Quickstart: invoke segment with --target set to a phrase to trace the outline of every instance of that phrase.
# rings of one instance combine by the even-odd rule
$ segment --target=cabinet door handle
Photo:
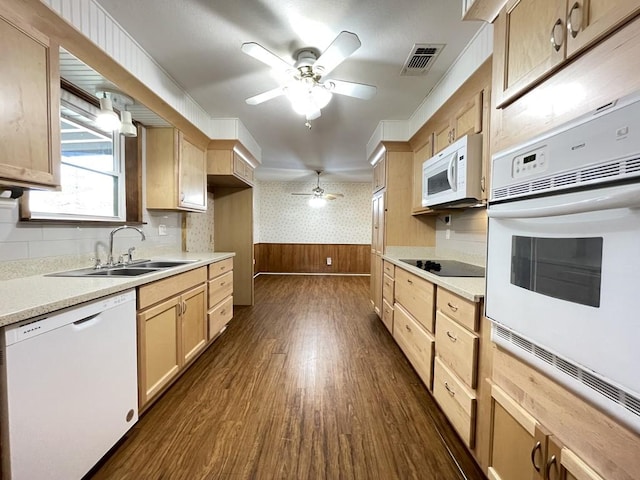
[[[185,314],[187,310],[187,303],[185,302],[183,302],[183,307],[182,314]]]
[[[558,18],[551,30],[550,41],[552,45],[556,52],[558,52],[562,46],[563,41],[562,36],[563,32],[562,27],[562,20]],[[558,32],[558,27],[560,27],[560,38],[561,39],[557,40],[556,35],[557,30]]]
[[[575,2],[572,7],[568,15],[567,22],[567,30],[572,38],[576,38],[582,26],[583,16],[580,4],[577,2]],[[577,15],[574,18],[574,13]]]
[[[541,448],[542,446],[540,441],[537,441],[531,452],[531,462],[534,468],[538,473],[541,471],[541,467],[537,464],[536,463],[535,458],[536,460],[536,454],[539,450],[541,453]]]
[[[455,392],[449,387],[448,382],[444,382],[444,384],[445,388],[452,397],[455,396]]]
[[[448,337],[452,342],[456,342],[458,338],[453,335],[448,331],[446,333]]]
[[[557,464],[556,456],[552,455],[550,459],[548,461],[546,465],[545,472],[545,477],[543,477],[547,480],[557,480],[557,467],[556,462]],[[552,476],[552,472],[553,470],[554,474]]]
[[[458,308],[457,306],[453,305],[449,302],[447,304],[449,307],[453,312],[457,312]]]

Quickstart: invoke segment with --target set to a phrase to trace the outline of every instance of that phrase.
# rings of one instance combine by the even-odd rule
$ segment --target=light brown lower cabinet
[[[137,315],[138,333],[138,373],[139,407],[141,411],[174,380],[177,376],[207,345],[207,311],[206,266],[145,285],[138,288],[138,311]]]
[[[233,257],[209,264],[208,279],[208,340],[214,339],[229,322],[233,316]]]
[[[603,480],[603,478],[573,452],[561,443],[559,439],[550,432],[505,392],[499,387],[493,384],[491,393],[492,399],[492,425],[490,463],[488,474],[489,480]]]
[[[431,334],[404,309],[402,305],[396,303],[394,307],[393,316],[393,334],[394,338],[418,374],[429,390],[431,390],[432,380],[434,349],[435,340]]]

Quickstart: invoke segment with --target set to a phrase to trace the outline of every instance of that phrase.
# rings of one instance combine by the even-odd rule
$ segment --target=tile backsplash
[[[0,274],[3,279],[13,278],[31,273],[92,265],[91,258],[99,257],[104,261],[108,255],[109,233],[116,227],[86,225],[78,226],[38,223],[18,222],[18,206],[15,201],[0,199]],[[140,227],[145,233],[146,241],[141,241],[139,234],[134,231],[120,231],[114,238],[114,255],[125,253],[129,247],[136,247],[134,254],[137,258],[148,257],[166,251],[181,251],[181,214],[177,212],[144,211],[143,220],[146,224]],[[166,235],[159,235],[160,225],[164,225]]]

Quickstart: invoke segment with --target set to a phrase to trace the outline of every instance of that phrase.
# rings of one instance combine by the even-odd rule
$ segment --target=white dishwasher
[[[16,480],[51,479],[71,480],[83,477],[138,420],[135,289],[125,292],[52,314],[47,317],[6,327],[4,331],[1,356],[3,380],[2,403],[3,465],[4,477]]]

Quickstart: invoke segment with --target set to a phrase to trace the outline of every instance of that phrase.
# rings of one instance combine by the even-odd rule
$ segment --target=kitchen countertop
[[[185,265],[161,270],[148,274],[136,277],[102,277],[98,278],[86,277],[51,277],[43,275],[37,275],[9,280],[0,281],[0,327],[2,327],[95,299],[124,291],[145,284],[207,265],[214,262],[235,256],[233,252],[221,252],[217,253],[179,253],[172,255],[153,256],[153,260],[193,260],[193,262]]]
[[[382,258],[405,270],[410,272],[434,284],[444,288],[468,300],[475,302],[479,302],[484,298],[485,286],[485,277],[442,277],[400,261],[401,258],[415,258],[404,255],[390,254],[384,254]],[[427,259],[436,261],[441,260],[447,260],[450,258],[439,258],[436,256],[431,256]]]

